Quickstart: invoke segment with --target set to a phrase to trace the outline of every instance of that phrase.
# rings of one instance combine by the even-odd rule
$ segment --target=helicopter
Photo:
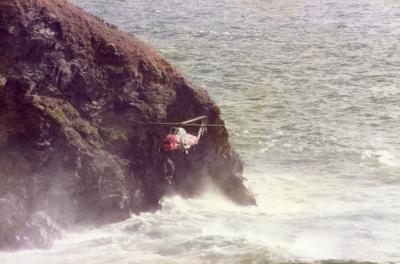
[[[187,155],[189,154],[189,150],[196,146],[200,141],[201,137],[207,132],[207,127],[225,127],[225,124],[207,124],[207,116],[201,116],[185,121],[179,123],[157,122],[146,122],[136,123],[141,125],[158,126],[166,126],[171,127],[169,131],[162,140],[162,143],[159,148],[159,151],[165,155],[162,155],[160,160],[161,170],[164,174],[165,179],[169,185],[171,185],[174,177],[175,169],[175,165],[174,158],[169,154],[176,153],[184,153]],[[194,135],[187,132],[184,127],[198,127],[197,135]]]
[[[156,122],[144,123],[142,124],[161,126],[171,126],[169,133],[162,139],[162,144],[159,151],[168,152],[172,152],[179,151],[183,152],[187,154],[190,149],[199,143],[200,139],[206,132],[208,127],[225,127],[221,124],[207,124],[207,116],[200,116],[195,118],[185,121],[178,123],[164,123]],[[198,135],[194,135],[187,132],[184,127],[199,127],[197,134]]]
[[[187,153],[190,148],[198,144],[202,135],[206,132],[206,116],[201,116],[196,118],[182,122],[181,122],[179,127],[172,127],[169,132],[164,138],[162,148],[163,151],[168,152],[179,150]],[[201,120],[201,123],[197,135],[193,135],[186,132],[186,131],[182,126],[196,122]]]

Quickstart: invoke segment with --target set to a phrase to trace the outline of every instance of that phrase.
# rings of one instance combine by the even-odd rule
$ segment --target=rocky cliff
[[[158,208],[160,199],[169,190],[188,196],[197,195],[206,179],[211,179],[226,195],[239,204],[255,204],[254,200],[243,185],[241,160],[228,144],[228,131],[223,127],[210,128],[196,149],[188,154],[177,152],[167,157],[159,151],[162,138],[168,131],[168,127],[144,126],[139,123],[148,121],[177,122],[206,114],[209,123],[223,124],[218,108],[205,91],[193,85],[150,47],[135,37],[125,33],[63,0],[0,0],[0,249],[7,250],[28,247],[48,247],[61,230],[79,225],[102,224],[125,219],[129,214]]]

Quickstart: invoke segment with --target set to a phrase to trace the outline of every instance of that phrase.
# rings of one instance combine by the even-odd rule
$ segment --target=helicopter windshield
[[[170,134],[178,134],[179,129],[176,127],[172,127],[170,130]]]

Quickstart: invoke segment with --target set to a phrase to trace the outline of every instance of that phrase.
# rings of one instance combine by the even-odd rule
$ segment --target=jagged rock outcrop
[[[166,164],[166,154],[158,152],[162,137],[167,133],[168,128],[141,126],[140,122],[153,121],[165,121],[176,122],[206,114],[210,123],[223,124],[219,110],[204,90],[190,84],[181,74],[150,47],[133,36],[125,33],[63,0],[0,0],[0,249],[7,250],[26,247],[48,247],[62,228],[70,228],[77,224],[101,224],[126,219],[130,214],[157,208],[161,197],[170,189],[183,195],[192,196],[198,192],[205,178],[209,177],[226,195],[239,204],[254,204],[255,200],[248,192],[243,184],[241,160],[229,145],[227,130],[222,127],[210,128],[196,149],[189,154],[175,153],[167,157],[170,163]],[[175,170],[168,167],[171,162]]]

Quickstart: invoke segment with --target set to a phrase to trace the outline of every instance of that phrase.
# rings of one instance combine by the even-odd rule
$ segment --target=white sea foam
[[[375,161],[384,166],[395,167],[400,167],[400,160],[393,155],[388,151],[382,150],[378,150],[374,151],[370,150],[367,150],[363,151],[362,156],[361,156],[363,160],[370,160]]]
[[[391,223],[398,217],[399,204],[390,201],[390,195],[395,195],[395,190],[386,189],[381,186],[368,189],[353,186],[337,189],[333,187],[332,182],[317,183],[313,177],[306,181],[298,180],[306,176],[299,173],[290,175],[272,174],[248,174],[251,189],[257,194],[259,206],[243,207],[234,204],[223,196],[214,188],[210,188],[200,197],[193,199],[184,199],[179,196],[164,197],[162,204],[164,208],[157,212],[134,215],[126,221],[77,234],[69,234],[63,239],[57,242],[50,251],[31,251],[8,254],[0,254],[0,261],[5,264],[42,263],[116,263],[239,263],[243,262],[256,263],[294,261],[311,261],[321,259],[346,259],[393,260],[388,252],[392,252],[397,249],[400,242],[400,229]],[[357,197],[369,196],[370,204],[366,204]],[[375,210],[374,215],[369,212]]]

